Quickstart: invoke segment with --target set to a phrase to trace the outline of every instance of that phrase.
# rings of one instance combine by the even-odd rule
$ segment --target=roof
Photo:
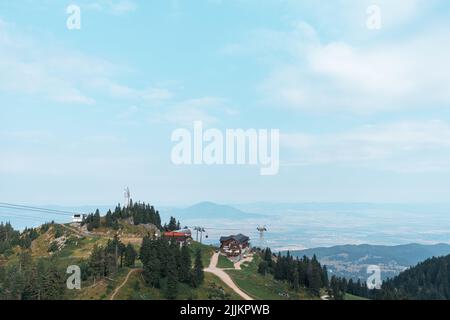
[[[238,235],[225,236],[220,238],[220,242],[226,242],[224,241],[234,240],[242,244],[248,241],[249,241],[249,237],[242,234],[238,234]]]
[[[181,233],[182,233],[188,236],[191,236],[192,233],[190,229],[186,228],[187,229],[183,229],[174,231],[174,232]]]
[[[185,233],[179,232],[164,232],[163,235],[165,237],[188,237],[191,236]]]

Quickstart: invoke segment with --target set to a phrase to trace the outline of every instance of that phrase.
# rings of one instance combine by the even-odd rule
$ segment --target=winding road
[[[219,253],[214,253],[214,254],[211,259],[210,264],[208,268],[204,269],[205,272],[211,273],[218,277],[237,294],[245,300],[254,300],[254,299],[244,292],[236,285],[228,274],[223,270],[219,268],[217,268],[218,259],[219,257]]]

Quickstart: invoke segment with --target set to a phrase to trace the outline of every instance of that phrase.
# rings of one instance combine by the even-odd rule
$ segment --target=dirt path
[[[254,300],[254,299],[241,290],[233,281],[229,275],[223,270],[219,268],[217,268],[218,259],[219,257],[219,253],[215,253],[212,257],[208,268],[204,269],[205,272],[211,273],[215,275],[221,279],[221,280],[241,297],[245,300]]]
[[[83,231],[73,227],[63,224],[59,224],[59,225],[72,232],[75,233],[80,236],[91,238],[110,238],[112,237],[100,235],[88,232]]]
[[[115,297],[125,284],[128,282],[129,278],[132,274],[133,273],[137,271],[139,271],[142,269],[133,269],[131,270],[130,270],[126,277],[120,286],[116,288],[110,298],[110,300],[114,300]]]
[[[234,268],[237,270],[241,270],[241,265],[247,262],[249,262],[249,263],[253,261],[253,255],[250,256],[246,258],[241,260],[234,264]]]
[[[89,236],[85,234],[82,231],[78,230],[75,228],[68,226],[64,224],[59,224],[59,225],[68,230],[81,236]]]

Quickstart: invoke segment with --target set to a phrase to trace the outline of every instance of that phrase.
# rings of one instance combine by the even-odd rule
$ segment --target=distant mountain
[[[267,216],[259,214],[245,212],[231,206],[226,205],[222,205],[210,202],[202,202],[186,208],[162,208],[161,213],[163,216],[172,215],[183,221],[187,219],[189,220],[200,219],[225,219],[229,220],[240,219],[254,219],[263,218]]]
[[[330,271],[339,276],[343,276],[349,278],[367,278],[366,270],[369,265],[377,265],[381,267],[383,280],[397,275],[406,269],[432,257],[444,256],[450,254],[450,245],[446,244],[429,245],[413,244],[390,246],[368,245],[345,245],[326,248],[316,248],[290,252],[294,256],[301,257],[305,255],[310,257],[315,254],[321,263],[327,265]]]

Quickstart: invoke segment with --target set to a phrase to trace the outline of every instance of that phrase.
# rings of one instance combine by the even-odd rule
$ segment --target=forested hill
[[[36,228],[26,229],[22,232],[15,230],[10,223],[0,223],[0,300],[57,300],[72,299],[76,300],[129,299],[193,299],[197,298],[226,299],[235,298],[232,291],[217,279],[203,273],[204,264],[208,263],[214,248],[197,243],[181,246],[175,241],[170,241],[158,235],[165,231],[173,231],[180,228],[180,222],[172,217],[168,224],[162,225],[159,213],[154,207],[144,203],[134,203],[125,208],[118,205],[114,211],[109,211],[102,217],[99,210],[86,216],[81,224],[59,224],[51,222]],[[79,268],[81,285],[75,290],[67,285],[68,276],[67,271],[73,267]]]
[[[367,267],[371,265],[376,265],[381,267],[383,281],[396,276],[406,269],[416,265],[421,262],[432,257],[445,256],[450,254],[450,244],[444,244],[427,245],[419,244],[409,244],[393,246],[370,245],[365,244],[363,245],[345,245],[323,248],[315,248],[290,252],[295,257],[303,257],[305,254],[308,258],[316,255],[318,259],[322,264],[327,266],[332,273],[337,276],[355,280],[364,280],[367,276]]]
[[[161,233],[180,229],[180,223],[172,216],[167,223],[162,223],[158,212],[154,207],[144,203],[134,203],[125,208],[119,205],[102,216],[99,209],[86,216],[80,224],[71,223],[63,224],[52,222],[20,232],[14,229],[10,223],[0,224],[0,300],[130,300],[180,299],[185,300],[219,300],[242,299],[241,295],[220,276],[221,272],[204,272],[205,267],[210,265],[217,248],[192,241],[181,246],[177,241],[171,241]],[[224,256],[219,256],[213,271],[221,269],[247,294],[254,299],[320,299],[326,292],[328,285],[328,274],[315,257],[295,259],[291,256],[273,255],[270,249],[261,251],[256,249],[237,267]],[[79,270],[80,280],[78,289],[74,285],[67,271],[74,267]]]
[[[443,257],[435,257],[427,260],[410,269],[406,270],[396,277],[384,283],[381,292],[381,298],[386,299],[403,299],[426,300],[446,300],[450,299],[450,255]]]
[[[330,286],[332,293],[331,295],[338,298],[342,298],[345,293],[355,294],[366,298],[380,300],[450,300],[450,255],[441,257],[433,257],[401,273],[397,276],[384,282],[380,290],[368,290],[364,283],[356,283],[351,281],[353,280],[348,281],[344,278],[337,278],[333,277],[330,282]]]

